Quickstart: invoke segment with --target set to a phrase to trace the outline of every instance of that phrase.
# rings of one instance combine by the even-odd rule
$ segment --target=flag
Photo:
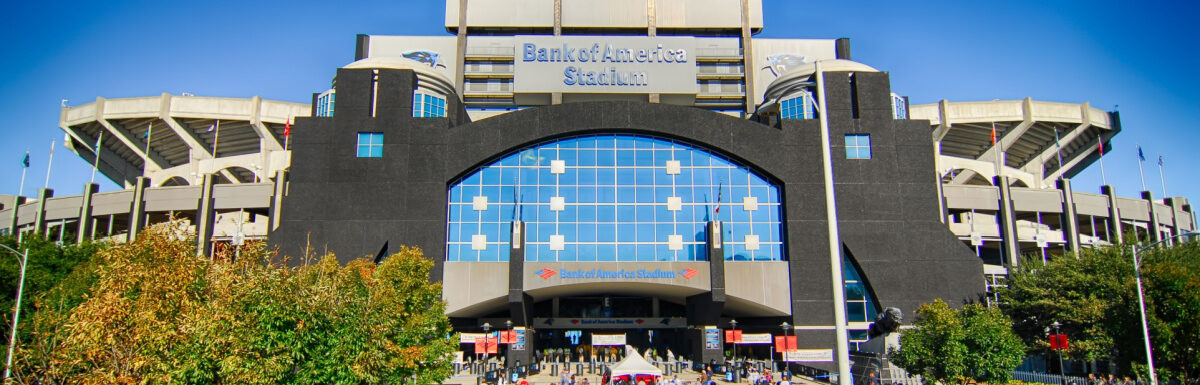
[[[1139,144],[1137,147],[1137,150],[1139,161],[1145,161],[1144,153],[1143,153],[1142,149]]]
[[[997,135],[994,123],[993,123],[991,128],[991,132],[990,137],[992,145],[995,146],[997,142]]]
[[[24,168],[26,168],[30,167],[30,155],[28,151],[27,151],[22,161],[22,164]]]
[[[1099,147],[1098,145],[1099,156],[1103,156],[1104,152],[1104,145],[1102,137],[1101,138],[1098,134]]]
[[[291,128],[291,118],[290,116],[285,124],[285,129],[283,135],[284,136],[286,137],[290,135]]]
[[[217,126],[217,123],[215,123],[209,126],[207,130],[209,132],[213,132]]]
[[[1159,166],[1163,166],[1163,158],[1161,154],[1158,157],[1157,163]]]
[[[719,215],[719,211],[721,207],[720,204],[721,204],[723,188],[723,183],[721,183],[718,188],[718,196],[716,202],[716,207],[715,211],[714,211],[716,215]]]

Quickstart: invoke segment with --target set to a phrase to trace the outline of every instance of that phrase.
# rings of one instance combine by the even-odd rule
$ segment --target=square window
[[[847,159],[871,159],[871,147],[869,134],[845,134],[845,141],[846,155]]]
[[[359,132],[357,138],[356,151],[357,157],[382,157],[383,133],[373,132]]]

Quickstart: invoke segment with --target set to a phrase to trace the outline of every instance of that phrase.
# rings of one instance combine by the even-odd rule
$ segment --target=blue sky
[[[1043,1],[967,2],[828,1],[764,1],[765,29],[758,37],[787,38],[851,38],[853,59],[891,73],[894,92],[909,96],[912,103],[1032,98],[1038,100],[1083,103],[1121,113],[1123,132],[1114,138],[1104,160],[1108,179],[1122,196],[1134,196],[1141,190],[1135,146],[1141,144],[1148,159],[1145,166],[1147,188],[1161,196],[1156,154],[1166,157],[1165,175],[1168,195],[1200,200],[1200,179],[1194,167],[1200,164],[1197,91],[1200,85],[1195,69],[1200,67],[1200,28],[1191,18],[1200,7],[1191,2]],[[443,1],[297,2],[249,2],[220,0],[209,2],[18,2],[7,5],[0,28],[8,43],[0,60],[0,113],[7,123],[0,127],[0,194],[15,194],[21,173],[20,160],[28,149],[33,155],[24,194],[31,195],[44,184],[50,140],[58,142],[49,186],[60,196],[78,194],[90,175],[90,165],[61,146],[62,132],[57,126],[62,98],[74,106],[94,101],[97,96],[112,98],[189,93],[207,96],[251,97],[309,103],[312,93],[327,89],[336,68],[353,60],[355,34],[444,35]],[[1075,179],[1076,191],[1099,192],[1101,169],[1097,163]],[[102,191],[120,188],[102,176]]]

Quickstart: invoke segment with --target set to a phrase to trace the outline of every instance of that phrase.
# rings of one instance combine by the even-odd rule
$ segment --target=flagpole
[[[1147,191],[1144,174],[1143,166],[1144,158],[1140,144],[1137,145],[1138,154],[1138,158],[1139,172],[1141,179],[1142,191]]]
[[[146,137],[146,140],[145,153],[148,159],[149,158],[152,135],[152,129],[153,125],[151,121],[148,125]]]
[[[26,155],[23,161],[22,174],[19,186],[19,190],[17,195],[19,196],[23,195],[23,187],[25,182],[26,174],[28,167],[29,152],[27,149]]]
[[[1164,165],[1163,164],[1163,158],[1161,154],[1158,154],[1158,165],[1160,176],[1161,187],[1162,187],[1163,198],[1167,198],[1167,194],[1165,186],[1165,179],[1163,169]]]
[[[996,149],[996,159],[995,157],[996,175],[998,176],[1002,175],[1003,152],[1001,147],[997,138],[996,126],[994,120],[991,123],[991,138],[992,144]]]
[[[1103,150],[1104,144],[1101,136],[1098,133],[1098,139],[1099,145],[1098,145],[1100,168],[1101,166],[1102,180],[1102,185],[1107,185],[1106,176],[1103,159]]]
[[[52,140],[49,153],[46,177],[45,181],[44,188],[48,188],[49,180],[50,182],[51,169],[56,141]]]
[[[101,154],[102,139],[103,135],[103,131],[102,130],[98,132],[98,136],[94,150],[95,150],[95,156],[91,179],[90,183],[94,183],[96,172],[98,168],[98,164],[100,160]]]

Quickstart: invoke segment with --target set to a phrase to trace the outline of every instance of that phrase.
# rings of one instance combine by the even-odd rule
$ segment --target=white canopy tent
[[[649,363],[631,347],[626,346],[629,353],[622,360],[610,367],[612,377],[615,378],[622,376],[629,376],[632,380],[641,376],[646,376],[661,377],[663,373],[662,370]]]

